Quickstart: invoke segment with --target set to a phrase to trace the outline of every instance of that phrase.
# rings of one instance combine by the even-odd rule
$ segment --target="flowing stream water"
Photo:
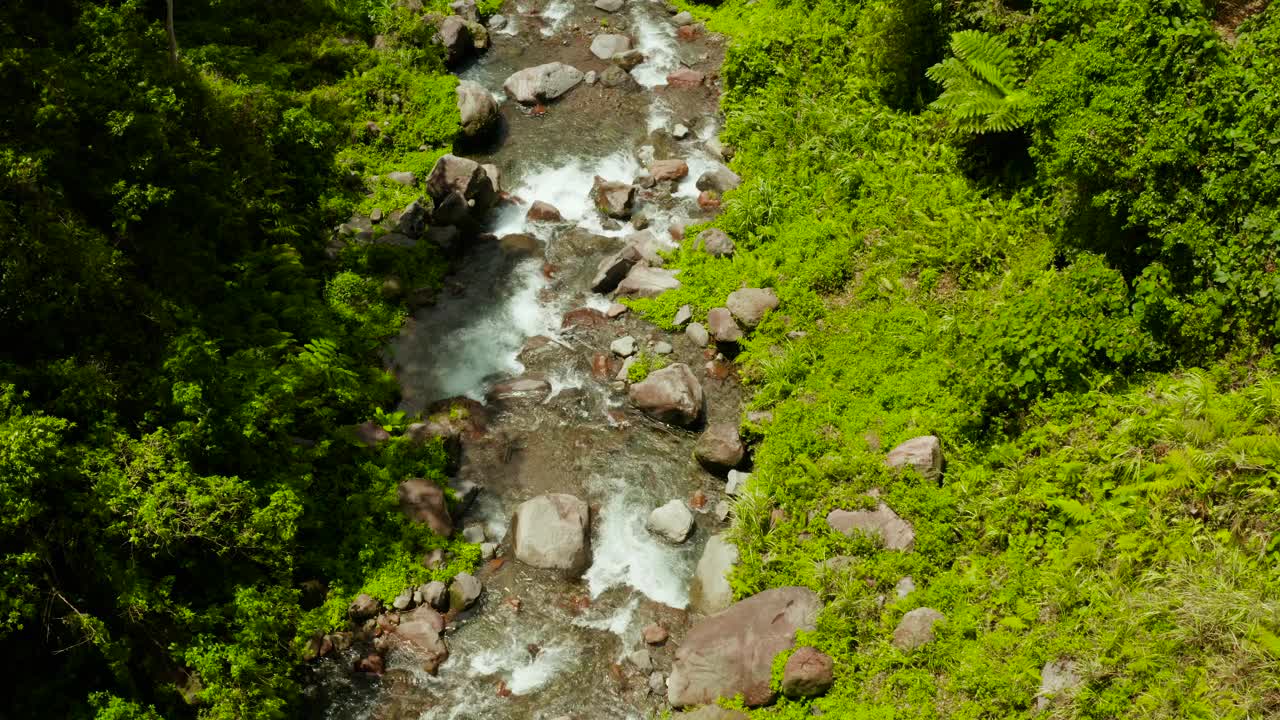
[[[634,233],[635,227],[608,222],[589,200],[594,176],[630,182],[643,174],[654,154],[684,158],[691,171],[673,192],[649,199],[644,210],[657,237],[668,238],[668,228],[708,219],[697,203],[696,177],[716,163],[702,143],[715,135],[716,97],[711,88],[667,88],[666,75],[684,63],[709,73],[718,65],[720,48],[713,38],[680,41],[666,5],[650,0],[632,0],[615,15],[599,11],[587,0],[517,0],[504,8],[510,24],[460,76],[489,88],[502,103],[502,129],[493,145],[464,154],[501,168],[504,189],[518,200],[495,211],[489,227],[495,236],[526,232],[542,241],[543,257],[507,258],[495,243],[480,244],[462,257],[439,302],[418,312],[387,351],[408,411],[420,411],[438,400],[462,396],[483,402],[497,382],[532,374],[551,382],[549,398],[488,402],[484,437],[466,442],[459,476],[484,488],[460,525],[479,524],[510,553],[506,533],[513,510],[526,499],[549,492],[576,494],[592,505],[592,558],[581,579],[527,567],[512,558],[490,563],[478,574],[486,586],[482,602],[445,633],[451,655],[434,676],[422,671],[412,655],[392,653],[381,678],[351,672],[352,652],[314,664],[319,705],[328,719],[448,720],[644,718],[665,707],[665,697],[650,688],[652,673],[625,659],[644,645],[639,631],[657,620],[679,637],[688,625],[688,582],[707,538],[725,527],[709,511],[724,494],[724,482],[705,473],[691,457],[696,434],[661,426],[627,407],[625,391],[600,366],[612,338],[632,334],[643,348],[660,339],[674,345],[673,360],[688,363],[703,382],[708,398],[708,420],[737,420],[740,396],[731,372],[681,334],[669,335],[632,317],[564,329],[561,318],[578,307],[605,309],[612,300],[591,293],[588,284],[603,253],[572,253],[561,241],[575,227],[615,239]],[[583,84],[537,113],[518,106],[503,96],[502,83],[514,71],[555,60],[598,74],[609,66],[590,54],[591,31],[600,32],[602,18],[632,37],[647,60],[631,72],[639,87],[624,89]],[[645,530],[649,511],[676,497],[688,501],[697,493],[706,497],[693,537],[681,545],[670,545]],[[525,212],[535,199],[555,205],[565,223],[526,223]],[[651,650],[655,671],[669,672],[673,643]],[[693,129],[683,142],[660,134],[679,122]]]

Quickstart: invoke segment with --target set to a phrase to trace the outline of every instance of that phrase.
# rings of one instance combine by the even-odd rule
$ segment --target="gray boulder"
[[[710,538],[698,562],[690,587],[690,606],[694,611],[706,614],[717,613],[729,607],[733,600],[732,589],[727,578],[729,573],[739,560],[739,549],[721,535],[715,535]]]
[[[381,603],[376,599],[365,593],[360,593],[349,606],[347,613],[350,618],[358,622],[374,617],[381,611]]]
[[[437,610],[442,610],[447,609],[448,599],[448,595],[447,586],[442,581],[433,581],[420,586],[419,591],[422,597],[422,603]]]
[[[692,319],[692,309],[690,305],[687,304],[680,307],[673,319],[673,325],[677,327],[682,327]]]
[[[497,199],[497,194],[491,179],[480,164],[472,160],[451,154],[447,154],[438,159],[426,183],[428,192],[437,204],[437,221],[441,224],[452,224],[445,221],[444,216],[472,210],[483,211],[493,206]],[[450,211],[445,209],[451,193],[457,193],[463,201],[461,208]]]
[[[469,53],[473,46],[473,42],[467,20],[457,15],[451,15],[441,21],[438,30],[437,39],[444,48],[447,64],[454,64],[460,61]]]
[[[449,585],[449,612],[460,612],[471,607],[479,598],[483,591],[483,586],[477,578],[467,573],[459,573]]]
[[[690,426],[699,422],[703,415],[705,402],[701,384],[687,365],[682,363],[676,363],[665,368],[652,372],[641,382],[632,385],[629,389],[629,399],[632,404],[647,415],[668,424],[679,426]]]
[[[464,80],[459,82],[456,91],[463,135],[470,137],[481,137],[492,129],[499,116],[498,105],[492,96],[483,86],[471,81]]]
[[[606,87],[611,88],[619,88],[627,90],[634,90],[639,88],[639,84],[630,74],[626,68],[615,64],[606,69],[601,73],[600,78],[601,83]],[[624,54],[629,60],[632,56],[628,53]]]
[[[697,181],[696,186],[699,190],[723,193],[736,188],[741,184],[741,178],[726,166],[720,165],[704,173]]]
[[[779,303],[778,297],[773,289],[745,288],[730,293],[727,299],[726,306],[735,318],[747,329],[753,329],[758,326],[768,312],[776,308]]]
[[[633,246],[628,245],[612,255],[603,259],[598,267],[597,273],[591,284],[591,289],[598,293],[607,293],[612,292],[642,259],[638,250]]]
[[[656,297],[667,291],[679,288],[681,284],[671,271],[642,264],[638,264],[631,269],[623,280],[617,285],[616,292],[617,296],[647,298]]]
[[[694,22],[694,17],[689,11],[681,11],[672,17],[672,21],[676,26],[681,27],[689,25]]]
[[[558,62],[554,62],[524,69],[513,74],[504,82],[504,88],[510,97],[523,104],[535,104],[541,101],[553,100],[565,94],[583,80],[583,73],[574,67]]]
[[[914,541],[914,531],[911,525],[899,516],[886,503],[880,502],[875,510],[860,510],[856,511],[834,510],[827,515],[827,522],[830,528],[851,538],[856,532],[880,538],[888,550],[910,550]]]
[[[630,217],[634,208],[636,190],[634,186],[628,183],[612,181],[606,181],[603,177],[596,176],[594,180],[592,194],[597,209],[607,217],[624,220]]]
[[[396,171],[385,174],[385,178],[390,181],[408,187],[414,187],[417,183],[416,177],[413,172],[405,171]]]
[[[694,451],[694,456],[705,469],[716,474],[725,474],[742,463],[745,455],[745,449],[739,434],[737,425],[733,423],[717,423],[709,426],[698,439]]]
[[[731,257],[734,253],[736,248],[731,238],[724,231],[717,228],[710,228],[701,232],[697,238],[704,251],[714,257]]]
[[[1066,658],[1047,662],[1043,667],[1041,675],[1042,681],[1036,699],[1036,710],[1042,711],[1048,708],[1053,704],[1069,698],[1083,683],[1075,662]]]
[[[936,624],[945,620],[945,615],[931,608],[923,607],[912,610],[905,614],[893,634],[893,644],[901,650],[910,651],[918,648],[934,640],[934,628]]]
[[[689,325],[685,331],[687,337],[698,347],[705,347],[710,339],[709,331],[700,323],[694,322]]]
[[[944,459],[939,438],[933,435],[911,438],[892,449],[886,458],[886,465],[895,469],[912,468],[923,477],[935,482],[942,478]]]
[[[430,224],[433,210],[433,202],[424,197],[419,197],[404,208],[397,223],[396,228],[399,233],[411,238],[419,238]]]
[[[587,567],[589,559],[589,541],[590,509],[583,500],[568,494],[550,494],[536,497],[521,504],[513,516],[512,531],[515,558],[531,567],[561,570],[572,575],[580,574]]]
[[[631,41],[627,36],[615,34],[603,34],[595,36],[590,47],[592,53],[601,60],[610,60],[614,55],[626,52],[631,49]]]
[[[768,704],[776,698],[771,686],[772,664],[775,656],[793,647],[797,630],[813,630],[822,604],[812,590],[801,587],[784,587],[765,591],[735,604],[723,611],[702,620],[691,628],[676,654],[668,684],[668,700],[674,708],[714,703],[719,699],[742,695],[747,706],[756,707]]]
[[[673,499],[664,505],[653,510],[648,517],[646,523],[646,528],[651,532],[674,544],[678,544],[684,542],[692,532],[694,527],[694,518],[692,513],[684,502],[678,499]]]

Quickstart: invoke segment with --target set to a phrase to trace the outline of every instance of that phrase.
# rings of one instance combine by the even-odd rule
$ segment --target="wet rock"
[[[480,581],[468,573],[459,573],[449,585],[449,612],[460,612],[471,607],[479,598],[483,591],[483,587]]]
[[[509,21],[505,15],[499,14],[495,14],[488,20],[488,28],[492,31],[498,31],[507,27]]]
[[[913,580],[909,575],[900,579],[895,586],[895,593],[898,599],[902,599],[906,597],[916,590],[916,586]]]
[[[691,320],[692,316],[692,311],[691,306],[686,304],[680,307],[673,319],[673,326],[680,327]]]
[[[426,240],[447,251],[453,250],[458,247],[461,241],[461,234],[457,227],[450,226],[432,226],[427,229],[423,236]]]
[[[492,129],[499,116],[498,106],[492,95],[482,86],[472,81],[461,80],[456,88],[457,102],[461,120],[462,131],[465,136],[473,138],[484,136]]]
[[[484,561],[488,561],[494,559],[498,554],[499,544],[494,542],[485,542],[480,544],[481,558]]]
[[[700,209],[706,213],[714,215],[718,213],[722,205],[720,194],[714,191],[702,191],[697,198],[697,203]]]
[[[715,703],[720,698],[730,698],[741,693],[747,706],[756,707],[771,703],[776,696],[771,686],[772,661],[776,655],[791,648],[798,630],[813,630],[821,604],[812,590],[800,587],[784,587],[765,591],[737,603],[725,610],[700,621],[690,630],[676,654],[668,684],[668,701],[675,707]]]
[[[628,219],[633,211],[636,191],[633,185],[622,182],[608,181],[597,175],[594,180],[592,195],[597,209],[608,217],[616,219]]]
[[[533,222],[550,222],[554,223],[563,222],[563,218],[559,210],[555,207],[542,201],[535,201],[526,214],[526,220]]]
[[[620,303],[613,303],[605,310],[605,316],[610,319],[615,319],[628,312],[629,310],[628,306]]]
[[[613,354],[622,357],[629,357],[635,354],[636,350],[636,341],[634,337],[630,336],[624,336],[613,341],[610,345],[610,349]]]
[[[536,497],[521,504],[513,516],[511,533],[514,540],[514,554],[519,561],[536,568],[563,570],[572,575],[580,574],[588,565],[590,512],[586,502],[569,494],[551,494]]]
[[[767,313],[778,306],[779,301],[775,291],[770,288],[761,289],[757,288],[743,288],[730,293],[727,299],[726,306],[735,318],[747,329],[753,329],[757,327]]]
[[[690,323],[685,332],[687,337],[698,347],[705,347],[710,339],[707,329],[700,323]]]
[[[449,657],[448,649],[440,634],[443,629],[444,622],[442,617],[431,608],[421,608],[403,617],[393,634],[399,647],[411,651],[423,670],[434,675],[440,666]]]
[[[636,247],[628,245],[612,255],[603,259],[599,265],[597,273],[591,284],[591,289],[598,293],[607,293],[612,292],[642,259],[640,252]]]
[[[538,403],[544,401],[551,393],[551,384],[543,378],[521,377],[493,386],[486,397],[492,401],[509,403],[523,401]]]
[[[901,650],[908,651],[916,649],[934,640],[934,628],[937,623],[945,620],[945,615],[931,608],[921,607],[906,613],[893,633],[893,644]]]
[[[564,95],[583,80],[583,73],[574,67],[558,62],[554,62],[524,69],[513,74],[503,83],[507,94],[520,103],[530,105],[543,101],[549,101]]]
[[[614,55],[631,50],[631,41],[626,35],[610,34],[602,34],[596,36],[593,40],[590,47],[592,53],[601,60],[610,60]]]
[[[745,454],[745,449],[740,439],[737,425],[732,423],[717,423],[709,426],[698,439],[694,449],[694,455],[700,464],[710,472],[717,474],[724,474],[741,464]]]
[[[739,556],[738,548],[721,535],[715,535],[710,538],[700,557],[690,585],[690,606],[694,611],[706,614],[717,613],[729,607],[733,599],[733,594],[727,578],[728,574],[737,563]]]
[[[683,426],[695,425],[701,420],[704,410],[704,397],[701,384],[687,365],[683,363],[677,363],[650,373],[642,382],[632,385],[629,390],[630,403],[649,416],[672,425]]]
[[[612,65],[601,73],[600,80],[605,87],[612,88],[618,88],[630,90],[638,89],[639,85],[626,69],[618,65]]]
[[[731,257],[735,251],[735,245],[727,233],[717,228],[711,228],[701,232],[698,236],[698,241],[705,252],[714,257]]]
[[[554,262],[563,263],[575,262],[583,256],[606,252],[615,251],[620,247],[619,239],[596,234],[579,227],[575,227],[559,235],[552,244],[550,255]]]
[[[438,159],[427,181],[427,189],[432,198],[437,204],[437,222],[444,224],[457,224],[450,219],[443,219],[442,208],[451,193],[456,193],[464,199],[462,211],[466,212],[472,208],[479,212],[490,208],[497,202],[497,195],[493,183],[480,164],[472,160],[451,154],[447,154]]]
[[[687,126],[681,123],[678,123],[672,128],[671,133],[674,138],[678,140],[683,140],[689,137],[691,131]]]
[[[1075,690],[1083,685],[1083,680],[1079,674],[1076,663],[1070,660],[1061,659],[1045,663],[1041,675],[1042,679],[1039,692],[1036,698],[1036,710],[1042,711],[1048,708],[1054,703],[1069,698]]]
[[[457,63],[467,56],[472,48],[473,44],[467,20],[457,15],[452,15],[441,20],[436,37],[445,50],[446,62],[451,65]]]
[[[503,191],[502,182],[502,176],[501,172],[497,166],[493,164],[483,164],[481,167],[491,182],[493,189],[499,194],[500,198]]]
[[[721,194],[738,187],[741,183],[741,178],[726,166],[721,165],[704,173],[699,178],[696,184],[698,190],[715,192]]]
[[[637,264],[617,286],[616,291],[617,296],[647,298],[656,297],[667,291],[679,288],[681,284],[675,277],[673,272],[660,268],[651,267],[643,264]]]
[[[667,83],[669,87],[676,88],[696,88],[702,84],[705,76],[702,72],[688,68],[681,68],[667,75]]]
[[[443,489],[433,481],[421,478],[412,478],[401,482],[398,488],[398,497],[401,510],[413,522],[425,524],[435,533],[443,537],[449,537],[453,531],[453,523],[449,513]]]
[[[531,235],[522,233],[504,235],[499,241],[500,248],[505,256],[526,257],[536,256],[541,250],[541,245],[537,238]]]
[[[376,599],[365,593],[360,593],[349,606],[347,612],[348,616],[354,621],[359,622],[375,617],[381,611],[381,603]]]
[[[672,17],[672,21],[676,26],[681,27],[689,25],[694,22],[694,17],[689,11],[681,11]]]
[[[623,70],[629,72],[644,62],[645,57],[639,50],[633,49],[627,51],[615,54],[611,59],[612,63]]]
[[[603,11],[612,13],[621,10],[624,5],[624,0],[597,0],[594,4],[595,7]]]
[[[880,538],[888,550],[910,550],[914,541],[914,531],[911,525],[900,517],[884,503],[880,502],[876,510],[860,510],[856,511],[834,510],[827,515],[827,522],[831,529],[851,537],[857,532]]]
[[[708,313],[708,325],[711,335],[717,342],[732,343],[740,341],[743,337],[742,331],[728,309],[723,307],[711,309]]]
[[[356,661],[355,668],[356,671],[375,675],[381,675],[384,670],[384,661],[381,655],[376,653],[372,653]]]
[[[688,176],[689,170],[687,163],[683,160],[676,159],[655,161],[649,168],[650,175],[658,182],[664,182],[677,181]]]
[[[471,40],[471,48],[477,51],[482,51],[487,49],[490,43],[489,34],[486,28],[478,22],[468,20],[467,27]]]
[[[694,518],[692,513],[683,501],[674,499],[664,505],[653,510],[649,515],[646,522],[646,528],[651,532],[674,544],[678,544],[684,542],[692,532],[694,525]]]
[[[886,464],[893,469],[912,468],[923,477],[935,482],[941,479],[944,465],[944,460],[940,441],[938,437],[930,435],[913,438],[902,443],[891,450],[886,459]]]
[[[398,611],[403,611],[409,609],[413,604],[413,590],[404,590],[392,601],[392,607]]]
[[[833,661],[829,656],[814,648],[805,646],[795,651],[785,664],[782,683],[782,693],[791,699],[823,696],[833,685]]]
[[[578,308],[567,313],[562,320],[562,329],[599,327],[607,324],[608,320],[602,312],[593,308],[585,308]]]
[[[683,26],[677,28],[677,37],[680,41],[687,42],[692,42],[702,35],[705,26],[698,24],[692,24]]]
[[[442,581],[433,581],[420,586],[419,591],[422,597],[422,604],[438,610],[442,610],[447,609],[448,597],[447,586]]]
[[[727,472],[726,494],[732,497],[738,497],[745,489],[746,482],[750,479],[751,474],[731,469]]]
[[[642,638],[645,643],[651,645],[660,645],[666,642],[669,637],[669,631],[660,624],[654,623],[643,628],[642,633]]]

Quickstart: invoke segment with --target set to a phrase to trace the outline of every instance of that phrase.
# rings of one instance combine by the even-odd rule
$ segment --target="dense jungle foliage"
[[[7,649],[3,717],[138,718],[278,718],[299,713],[298,666],[305,637],[338,622],[353,594],[363,589],[387,601],[410,581],[426,581],[422,552],[452,542],[401,519],[394,487],[406,475],[443,479],[443,450],[396,438],[375,450],[355,441],[351,426],[372,419],[395,434],[404,420],[394,412],[396,387],[375,356],[383,339],[398,329],[406,310],[383,286],[392,270],[404,288],[438,286],[446,261],[435,252],[369,244],[326,258],[329,229],[372,202],[393,210],[416,196],[400,186],[382,182],[370,201],[363,179],[402,169],[425,174],[459,131],[453,79],[429,39],[434,29],[379,1],[176,0],[178,62],[171,62],[165,28],[166,2],[149,0],[6,2],[0,9],[0,167],[0,635]],[[455,561],[440,577],[472,566],[479,550],[452,540]]]
[[[740,359],[755,390],[753,409],[772,411],[772,420],[745,428],[760,439],[749,494],[737,503],[731,535],[742,551],[732,582],[740,597],[774,586],[808,584],[829,602],[815,631],[802,638],[835,658],[836,687],[825,697],[750,711],[751,717],[926,718],[1280,718],[1280,380],[1276,376],[1280,233],[1280,7],[1194,0],[866,1],[725,0],[724,4],[681,4],[732,39],[723,71],[726,142],[737,148],[733,166],[744,178],[715,222],[738,242],[733,259],[711,259],[691,239],[676,256],[685,288],[636,305],[663,323],[685,302],[704,313],[740,286],[774,286],[783,302],[750,339]],[[829,530],[827,511],[873,507],[872,487],[917,530],[912,552],[889,551]],[[942,483],[886,471],[884,453],[903,440],[928,433],[941,437],[948,462]],[[911,653],[891,645],[892,630],[907,611],[928,605],[946,615],[934,642]],[[1040,708],[1036,698],[1046,662],[1074,661],[1083,685]],[[909,574],[918,588],[900,600],[894,584]],[[823,564],[837,555],[853,558],[844,570]]]

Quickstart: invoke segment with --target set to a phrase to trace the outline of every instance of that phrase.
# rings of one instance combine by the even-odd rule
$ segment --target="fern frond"
[[[1015,88],[1012,79],[1015,69],[1013,54],[1001,39],[981,32],[969,30],[953,34],[951,44],[952,56],[926,70],[928,78],[943,86],[944,92],[931,104],[931,108],[949,114],[959,129],[974,133],[1010,131],[1024,125],[1028,119],[1028,95],[1023,91]]]

